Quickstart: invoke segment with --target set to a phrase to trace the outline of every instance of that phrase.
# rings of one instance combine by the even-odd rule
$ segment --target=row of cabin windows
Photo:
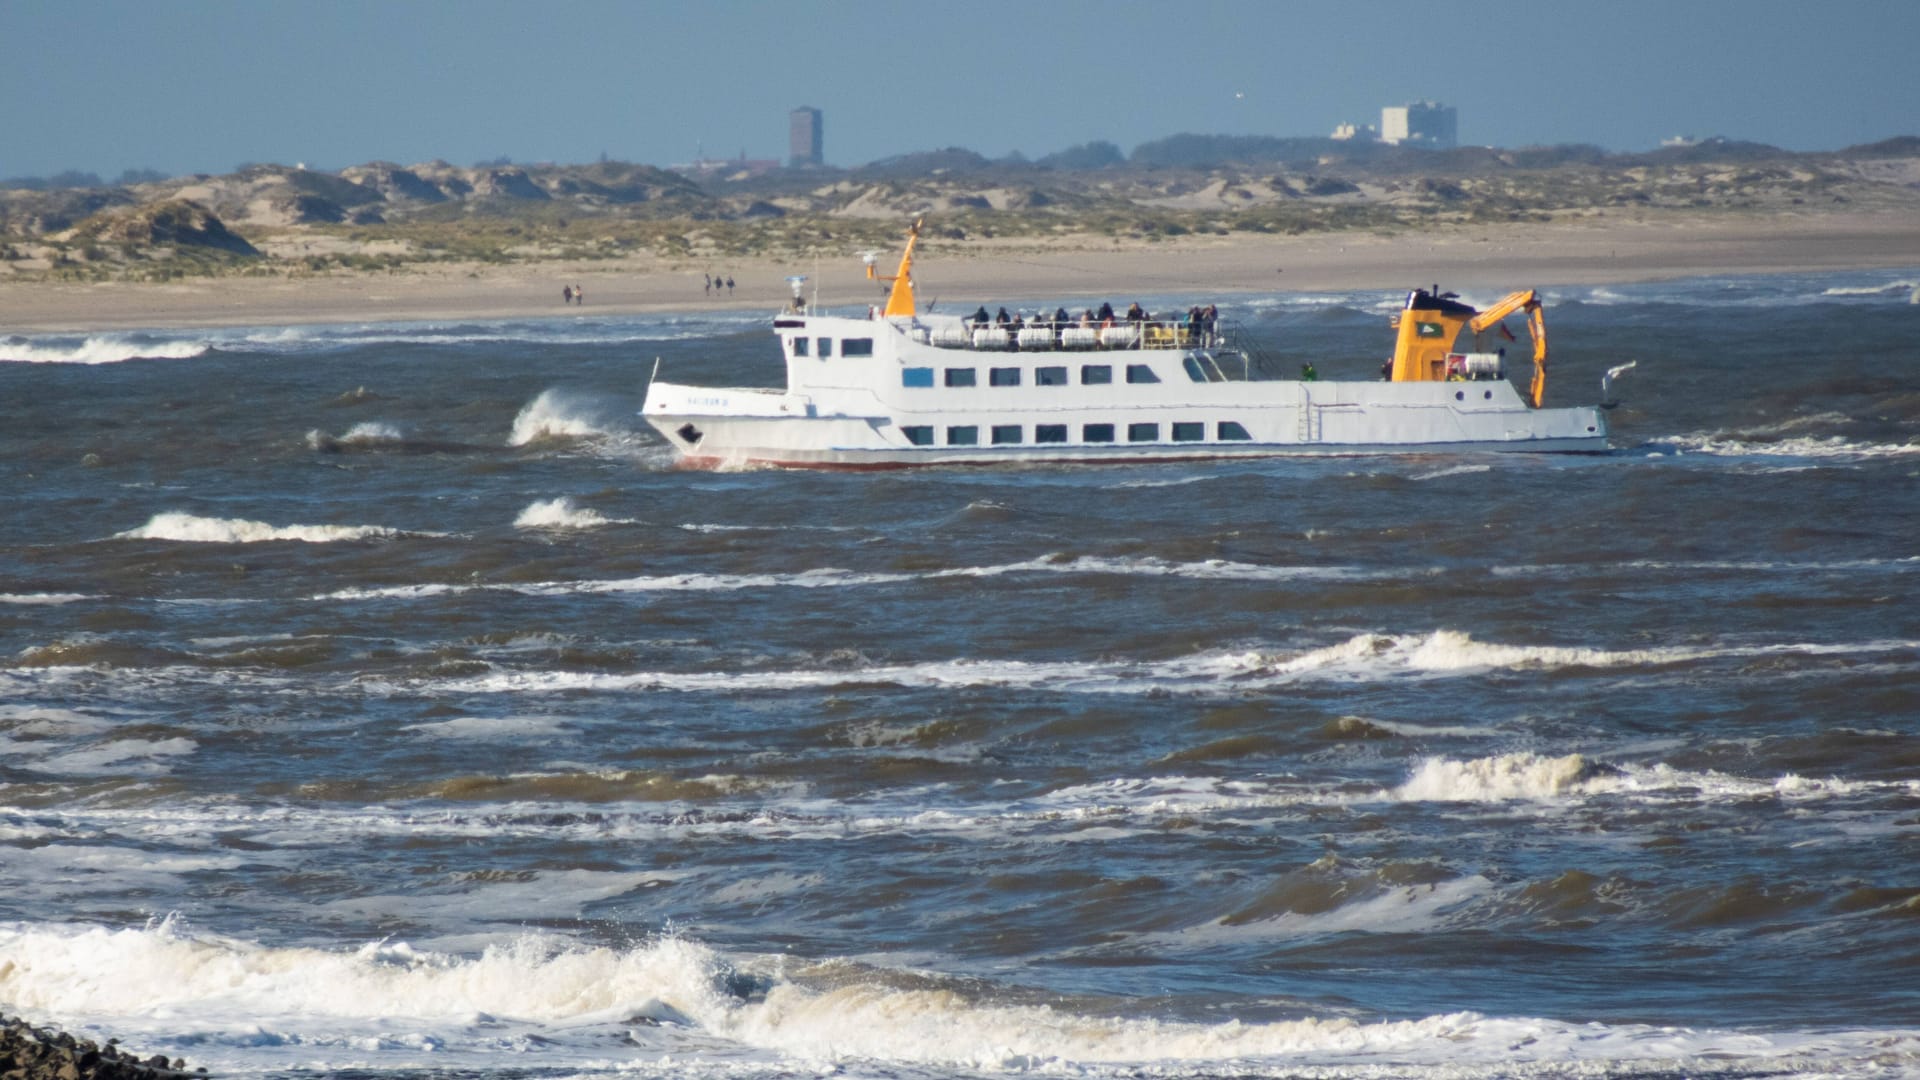
[[[1081,425],[1079,441],[1083,444],[1115,443],[1118,426],[1111,423],[1090,423]],[[1156,443],[1161,441],[1162,425],[1157,422],[1133,422],[1125,425],[1126,441],[1132,443]],[[988,431],[991,445],[1018,445],[1025,442],[1025,427],[1019,424],[990,425]],[[1032,443],[1037,444],[1065,444],[1069,442],[1069,424],[1040,424],[1033,427]],[[958,425],[945,427],[945,446],[974,446],[980,444],[980,428],[976,425]],[[1176,422],[1168,425],[1172,442],[1206,442],[1206,425],[1201,422]],[[901,431],[910,444],[917,446],[935,446],[935,427],[931,425],[902,426]],[[1250,441],[1251,436],[1239,422],[1218,422],[1215,429],[1217,441]]]
[[[1069,386],[1069,369],[1065,366],[1040,366],[1034,368],[1034,384],[1041,386]],[[1107,385],[1113,382],[1113,366],[1105,364],[1080,365],[1080,385]],[[1022,367],[992,367],[988,369],[990,387],[1022,386]],[[910,367],[902,371],[902,386],[929,388],[934,386],[934,368]],[[945,368],[944,385],[951,388],[977,386],[977,371],[973,368]],[[1128,384],[1148,384],[1160,381],[1149,364],[1126,364],[1125,378]]]
[[[830,337],[809,338],[797,336],[790,339],[794,357],[807,357],[810,351],[820,359],[830,359],[834,354],[834,339]],[[1213,361],[1190,354],[1183,359],[1184,369],[1193,382],[1225,381],[1225,376]],[[1112,383],[1112,367],[1105,364],[1087,364],[1080,367],[1080,384],[1085,385],[1103,385]],[[841,357],[872,357],[874,350],[873,338],[839,338]],[[1035,368],[1035,385],[1069,385],[1068,370],[1066,366],[1040,366]],[[1021,384],[1021,369],[1013,367],[990,368],[990,386],[1017,386]],[[1127,364],[1126,381],[1131,384],[1157,383],[1161,381],[1148,364]],[[933,385],[931,368],[908,368],[903,371],[903,386],[928,388]],[[946,372],[946,385],[952,387],[976,385],[974,371],[969,368],[948,368]]]
[[[874,343],[872,338],[840,338],[840,355],[844,357],[872,357]],[[834,354],[834,339],[830,337],[812,338],[814,355],[821,359],[830,359]],[[791,339],[793,357],[804,357],[809,355],[809,338],[796,336]]]

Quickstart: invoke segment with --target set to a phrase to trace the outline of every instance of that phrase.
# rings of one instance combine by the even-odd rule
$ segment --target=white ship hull
[[[641,412],[692,467],[894,468],[934,464],[971,465],[1028,462],[1133,462],[1296,454],[1357,454],[1473,451],[1596,452],[1607,450],[1606,415],[1597,407],[1533,409],[1506,378],[1421,382],[1247,381],[1215,349],[1178,347],[1008,350],[932,344],[965,325],[956,319],[791,315],[775,320],[788,366],[788,390],[698,387],[654,381]]]

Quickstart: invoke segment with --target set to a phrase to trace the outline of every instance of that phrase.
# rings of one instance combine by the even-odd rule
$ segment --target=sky
[[[110,180],[129,168],[222,173],[253,161],[334,169],[371,161],[589,162],[600,157],[668,166],[704,157],[786,158],[788,111],[803,104],[823,109],[826,161],[848,167],[898,154],[957,146],[998,158],[1017,151],[1032,158],[1100,138],[1123,150],[1176,133],[1325,136],[1340,122],[1378,123],[1380,107],[1428,99],[1457,107],[1460,142],[1504,147],[1587,142],[1617,151],[1648,150],[1670,135],[1727,137],[1822,151],[1920,131],[1920,0],[1508,0],[1502,3],[1378,0],[910,0],[617,2],[613,0],[0,0],[0,178],[89,170]]]

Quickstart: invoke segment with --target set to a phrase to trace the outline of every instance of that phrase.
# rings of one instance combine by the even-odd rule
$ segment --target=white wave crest
[[[1821,296],[1868,296],[1881,295],[1906,296],[1920,289],[1920,281],[1910,280],[1900,280],[1878,285],[1856,286],[1834,286],[1823,289]]]
[[[114,363],[137,359],[187,359],[203,355],[208,349],[207,343],[192,341],[153,342],[142,343],[118,336],[91,336],[76,344],[39,344],[23,340],[0,340],[0,362],[53,363],[93,365]]]
[[[142,527],[113,535],[115,539],[137,539],[211,543],[246,543],[274,541],[332,542],[409,535],[397,530],[380,526],[298,525],[276,526],[263,522],[241,519],[212,518],[179,512],[158,513]]]
[[[1325,1066],[1460,1076],[1546,1067],[1562,1073],[1574,1062],[1622,1066],[1711,1058],[1720,1066],[1769,1063],[1791,1054],[1798,1065],[1845,1070],[1867,1058],[1896,1072],[1920,1064],[1920,1035],[1909,1031],[1738,1032],[1487,1017],[1467,1012],[1371,1023],[1343,1017],[1204,1022],[1090,1015],[1054,1005],[993,1002],[945,987],[899,989],[854,963],[829,959],[785,974],[786,964],[746,970],[702,944],[672,936],[628,948],[591,947],[529,934],[463,957],[384,940],[352,950],[268,946],[190,934],[171,918],[143,929],[114,930],[69,924],[0,925],[0,995],[13,1009],[165,1034],[191,1026],[196,1057],[220,1072],[282,1071],[331,1047],[380,1069],[486,1065],[604,1067],[609,1027],[629,1040],[621,1056],[672,1068],[674,1075],[731,1076],[806,1067],[864,1061],[860,1073],[888,1074],[887,1062],[976,1070],[1110,1074],[1112,1065],[1177,1076],[1229,1066],[1235,1074],[1286,1075]],[[766,990],[745,998],[729,989],[741,974]]]
[[[604,436],[611,434],[585,405],[553,390],[546,390],[526,405],[516,417],[508,441],[509,446],[524,446],[543,439],[579,439]]]
[[[364,447],[401,442],[403,438],[399,429],[392,424],[375,421],[367,421],[356,424],[341,436],[333,436],[317,429],[307,432],[306,441],[309,448],[317,450],[332,450],[344,447]]]
[[[1841,436],[1792,438],[1775,441],[1758,441],[1725,432],[1702,435],[1677,436],[1663,442],[1677,454],[1691,453],[1714,456],[1795,458],[1843,462],[1873,459],[1902,457],[1920,454],[1920,444],[1881,444],[1852,442]]]
[[[593,510],[576,508],[569,497],[562,497],[549,500],[537,500],[526,507],[515,520],[514,527],[525,529],[577,529],[592,528],[614,523],[616,519],[611,519]]]
[[[1529,752],[1462,761],[1436,757],[1424,760],[1406,783],[1385,794],[1400,801],[1479,802],[1553,798],[1579,790],[1595,776],[1595,766],[1580,753],[1549,758]]]

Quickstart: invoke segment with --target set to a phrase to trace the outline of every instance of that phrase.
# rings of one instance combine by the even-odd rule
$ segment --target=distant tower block
[[[822,113],[820,109],[804,106],[793,110],[790,114],[790,153],[789,166],[794,167],[819,166],[824,164],[822,145]]]
[[[1454,148],[1457,144],[1457,114],[1455,108],[1428,101],[1383,108],[1380,131],[1380,141],[1397,146],[1403,143],[1438,149]]]

